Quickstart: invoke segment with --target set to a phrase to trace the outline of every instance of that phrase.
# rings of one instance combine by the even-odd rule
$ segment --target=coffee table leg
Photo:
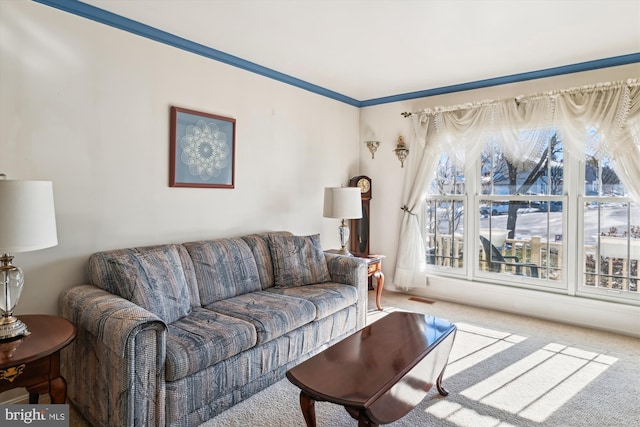
[[[437,389],[439,393],[443,396],[446,396],[450,393],[442,386],[442,382],[444,374],[446,368],[446,364],[445,366],[437,379],[436,384]]]
[[[301,391],[300,396],[300,402],[301,408],[307,427],[316,427],[315,402],[312,398],[303,391]]]
[[[344,406],[344,407],[351,417],[358,421],[358,427],[379,427],[379,424],[374,423],[370,420],[366,414],[365,410],[360,410],[352,407]]]
[[[358,427],[377,427],[380,425],[370,422],[366,416],[361,416],[358,420]]]

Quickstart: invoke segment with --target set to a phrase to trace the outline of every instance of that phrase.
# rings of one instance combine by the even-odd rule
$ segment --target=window
[[[451,155],[442,154],[423,209],[423,225],[427,265],[434,274],[454,275],[512,286],[521,286],[557,292],[568,292],[609,299],[626,300],[638,298],[638,269],[640,261],[640,209],[625,196],[626,190],[606,160],[598,161],[588,155],[583,163],[576,160],[565,161],[564,145],[560,131],[550,128],[522,133],[514,144],[526,144],[531,148],[526,156],[515,157],[490,137],[479,155],[476,168],[466,168]],[[579,279],[578,285],[568,282],[570,268]],[[575,251],[576,257],[567,257],[568,251]],[[568,235],[577,237],[571,241],[566,240]],[[581,221],[571,220],[580,215]]]
[[[439,160],[436,177],[432,182],[431,191],[433,196],[428,199],[424,206],[423,223],[427,265],[435,266],[441,270],[460,274],[464,272],[464,215],[466,201],[464,171],[449,155],[443,154]]]
[[[432,265],[449,269],[457,269],[461,271],[464,267],[464,261],[463,257],[464,251],[463,225],[464,213],[464,198],[433,197],[425,205],[426,231],[425,236],[426,260],[428,265]]]
[[[501,285],[530,288],[543,291],[610,299],[638,304],[637,276],[638,208],[632,200],[640,200],[640,189],[636,184],[640,179],[640,80],[630,79],[500,100],[486,100],[462,105],[429,107],[415,113],[402,113],[412,119],[416,137],[411,175],[404,202],[394,282],[399,286],[408,288],[422,286],[424,274],[453,275],[464,280],[491,282]]]
[[[482,197],[478,199],[479,226],[478,237],[481,243],[481,251],[478,266],[480,272],[497,273],[520,281],[524,278],[537,286],[560,286],[564,260],[563,230],[566,214],[563,208],[563,145],[559,134],[553,129],[521,131],[513,146],[527,147],[527,151],[519,151],[517,156],[492,139],[487,143],[481,154],[479,175]]]
[[[632,299],[638,300],[638,268],[640,261],[640,207],[625,196],[626,190],[613,170],[607,158],[598,160],[587,154],[584,164],[584,197],[580,198],[583,258],[580,266],[582,281],[579,291],[587,295],[597,295],[608,298]]]

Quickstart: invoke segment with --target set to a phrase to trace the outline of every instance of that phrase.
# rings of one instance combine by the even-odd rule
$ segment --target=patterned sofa
[[[94,254],[89,259],[87,284],[70,288],[61,296],[62,314],[78,327],[77,339],[61,353],[62,371],[68,382],[68,399],[95,426],[192,426],[200,424],[281,379],[289,368],[364,326],[366,313],[367,272],[364,260],[323,253],[318,236],[295,236],[287,232],[272,232],[229,238],[105,251]]]

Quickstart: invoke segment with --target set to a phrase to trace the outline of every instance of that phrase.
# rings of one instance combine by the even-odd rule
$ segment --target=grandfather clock
[[[362,213],[362,218],[351,220],[350,227],[351,234],[350,243],[350,251],[357,256],[369,256],[370,226],[370,203],[372,191],[371,178],[364,176],[357,176],[350,179],[349,186],[359,188],[361,193]]]

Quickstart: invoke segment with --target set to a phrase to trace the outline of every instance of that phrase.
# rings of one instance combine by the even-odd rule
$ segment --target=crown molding
[[[463,91],[574,73],[635,63],[640,63],[640,52],[631,54],[545,69],[436,88],[365,100],[358,100],[323,87],[305,81],[229,54],[194,42],[141,23],[76,0],[32,0],[35,2],[61,10],[106,25],[217,61],[323,96],[359,108]]]

